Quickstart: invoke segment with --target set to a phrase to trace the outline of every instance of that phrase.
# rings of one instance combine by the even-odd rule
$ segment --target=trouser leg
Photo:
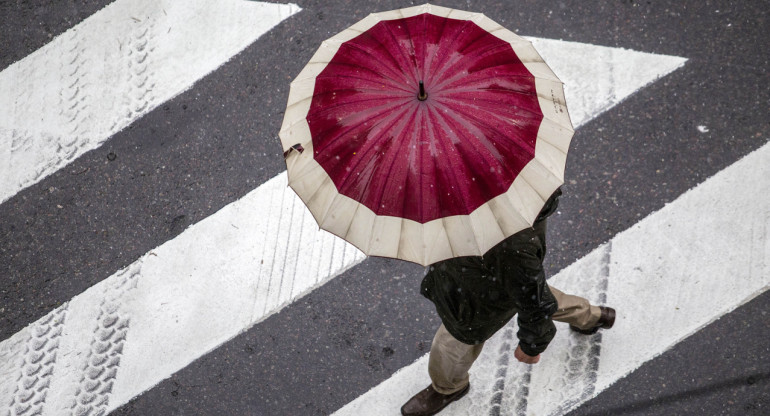
[[[566,294],[555,288],[549,285],[549,288],[557,301],[558,308],[557,312],[553,314],[552,319],[556,321],[563,322],[573,325],[581,329],[589,329],[594,327],[601,316],[601,309],[597,306],[591,305],[587,299],[578,296]]]
[[[471,345],[460,342],[451,335],[442,323],[434,337],[429,356],[429,373],[434,390],[442,394],[451,394],[464,388],[469,382],[469,375],[468,371],[481,352],[484,343]]]

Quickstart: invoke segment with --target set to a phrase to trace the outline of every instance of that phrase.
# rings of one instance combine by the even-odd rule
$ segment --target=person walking
[[[568,323],[571,329],[582,334],[592,334],[603,328],[608,329],[614,325],[616,312],[613,308],[593,305],[582,297],[564,293],[546,283],[543,264],[546,248],[546,218],[556,210],[561,192],[558,188],[545,204],[532,227],[523,230],[505,239],[481,256],[456,257],[435,263],[428,267],[421,285],[421,294],[433,302],[442,323],[435,335],[430,351],[428,372],[432,383],[404,404],[400,412],[405,416],[427,416],[436,414],[452,402],[462,398],[470,388],[468,371],[481,352],[485,342],[516,315],[519,327],[517,334],[519,343],[513,355],[519,362],[535,365],[557,332],[553,320]]]
[[[613,326],[614,310],[591,305],[584,299],[547,286],[542,263],[545,252],[545,220],[557,207],[569,146],[574,133],[561,80],[544,61],[533,44],[481,14],[426,4],[373,14],[326,41],[292,83],[280,135],[289,185],[307,206],[320,227],[348,241],[369,256],[390,257],[429,266],[420,291],[433,302],[442,321],[431,348],[429,372],[432,383],[403,406],[403,415],[432,415],[469,391],[468,372],[487,339],[518,314],[520,343],[514,355],[523,362],[535,363],[555,334],[554,319],[568,322],[576,331],[589,332]],[[554,194],[543,206],[541,195]]]

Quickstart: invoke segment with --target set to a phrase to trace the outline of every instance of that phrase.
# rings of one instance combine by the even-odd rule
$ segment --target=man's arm
[[[556,300],[547,285],[541,259],[537,252],[530,252],[530,250],[519,250],[516,257],[516,266],[520,277],[517,288],[519,292],[517,297],[519,310],[517,320],[520,328],[517,334],[520,342],[518,350],[530,357],[536,357],[545,350],[555,335],[556,329],[551,318],[558,308]]]

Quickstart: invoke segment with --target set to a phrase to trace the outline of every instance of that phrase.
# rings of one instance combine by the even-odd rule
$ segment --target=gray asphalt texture
[[[249,191],[285,169],[277,136],[290,83],[322,41],[371,13],[412,5],[403,1],[297,1],[303,11],[282,23],[212,74],[63,169],[0,205],[0,334],[3,340],[56,307]],[[712,175],[768,142],[770,136],[767,40],[769,2],[689,1],[548,2],[436,1],[441,5],[481,12],[521,35],[561,39],[687,57],[686,65],[580,128],[572,141],[561,207],[549,222],[548,272],[552,275]],[[329,414],[427,352],[438,321],[430,303],[419,295],[420,267],[393,260],[371,258],[201,359],[114,412],[127,415],[204,414],[314,415]],[[575,411],[575,415],[635,414],[770,415],[770,296],[766,293],[716,322],[651,361]],[[0,70],[31,52],[108,2],[16,2],[0,2]],[[708,125],[708,133],[698,132],[697,125]]]

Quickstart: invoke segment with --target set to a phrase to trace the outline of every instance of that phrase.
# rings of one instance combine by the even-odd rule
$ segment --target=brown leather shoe
[[[581,329],[575,326],[571,325],[570,326],[571,329],[576,332],[587,335],[595,334],[599,329],[610,329],[614,325],[616,314],[615,309],[610,307],[606,307],[600,306],[601,315],[597,323],[593,328],[585,329]]]
[[[462,389],[454,393],[447,395],[439,393],[431,385],[415,395],[400,409],[403,416],[428,416],[435,415],[452,402],[461,398],[469,391],[469,385]]]

